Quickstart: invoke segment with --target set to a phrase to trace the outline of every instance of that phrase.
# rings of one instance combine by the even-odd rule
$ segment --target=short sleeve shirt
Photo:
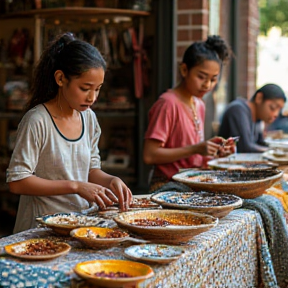
[[[196,144],[203,140],[205,111],[205,104],[201,99],[194,97],[196,111],[199,124],[199,131],[196,131],[192,109],[179,100],[176,94],[172,90],[168,90],[166,93],[162,94],[149,111],[149,124],[145,135],[145,139],[155,139],[161,141],[165,148],[172,148],[183,147]],[[179,172],[179,169],[184,168],[201,167],[204,158],[199,154],[195,154],[187,158],[182,159],[172,163],[157,165],[157,168],[165,174],[170,179],[175,174]]]
[[[90,169],[101,167],[98,147],[98,143],[101,132],[95,113],[90,110],[80,113],[82,121],[82,132],[79,138],[71,140],[66,138],[58,129],[47,109],[41,104],[32,109],[25,114],[18,127],[16,143],[7,172],[7,182],[20,180],[34,175],[38,177],[50,180],[65,180],[82,181],[87,182]],[[16,232],[35,227],[35,216],[40,215],[59,212],[79,211],[89,207],[89,203],[77,194],[68,194],[70,195],[47,196],[35,196],[21,195],[14,232]]]
[[[251,110],[248,105],[246,99],[239,98],[229,103],[224,112],[219,130],[219,136],[226,138],[240,136],[240,138],[237,144],[237,152],[242,153],[258,153],[263,152],[264,142],[262,130],[262,121],[253,122]]]

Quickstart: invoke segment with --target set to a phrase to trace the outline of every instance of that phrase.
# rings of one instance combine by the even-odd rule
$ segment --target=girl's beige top
[[[34,175],[41,178],[53,180],[63,180],[88,181],[89,170],[93,168],[100,168],[101,165],[98,146],[101,130],[95,114],[91,109],[81,113],[82,125],[82,133],[78,139],[68,139],[59,131],[47,109],[41,104],[32,109],[25,114],[19,125],[16,143],[7,172],[7,182],[20,180]],[[33,196],[21,195],[19,205],[14,233],[28,229],[36,226],[35,217],[40,215],[61,212],[78,211],[89,208],[89,203],[77,194],[68,194],[70,195],[48,196]]]

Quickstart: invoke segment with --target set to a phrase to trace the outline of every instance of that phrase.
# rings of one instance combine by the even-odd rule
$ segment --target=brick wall
[[[209,0],[179,0],[175,2],[177,2],[176,21],[177,25],[176,30],[176,51],[177,63],[181,62],[184,52],[189,45],[193,42],[199,40],[205,40],[208,34],[209,16]]]
[[[239,35],[238,39],[239,45],[236,57],[238,79],[237,83],[237,91],[239,95],[245,98],[250,98],[254,94],[256,87],[256,82],[257,60],[256,56],[257,50],[257,38],[259,30],[259,19],[258,0],[251,0],[249,1],[240,1],[239,11],[239,26],[243,29],[239,29]]]

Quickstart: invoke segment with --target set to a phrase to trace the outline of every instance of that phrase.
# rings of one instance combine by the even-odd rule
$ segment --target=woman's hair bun
[[[208,36],[207,40],[205,41],[205,45],[208,49],[216,51],[216,52],[221,60],[224,61],[229,60],[230,57],[232,53],[230,46],[219,36],[217,35],[211,35],[213,36]]]
[[[73,41],[76,40],[73,34],[74,33],[68,32],[66,32],[59,36],[59,40],[61,40],[65,42],[67,44],[68,44]]]
[[[73,34],[69,32],[67,32],[58,36],[54,41],[54,49],[52,50],[56,55],[61,53],[60,52],[64,49],[65,45],[66,46],[70,43],[75,40],[75,38]]]

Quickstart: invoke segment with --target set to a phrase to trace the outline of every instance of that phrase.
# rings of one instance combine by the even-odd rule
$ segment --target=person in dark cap
[[[237,144],[237,152],[242,153],[261,153],[267,150],[267,146],[265,144],[263,134],[263,123],[270,124],[276,120],[286,101],[286,97],[284,92],[278,85],[272,84],[266,84],[255,92],[251,99],[249,100],[242,98],[238,98],[230,103],[229,103],[224,112],[218,134],[225,138],[239,136],[241,136]]]

